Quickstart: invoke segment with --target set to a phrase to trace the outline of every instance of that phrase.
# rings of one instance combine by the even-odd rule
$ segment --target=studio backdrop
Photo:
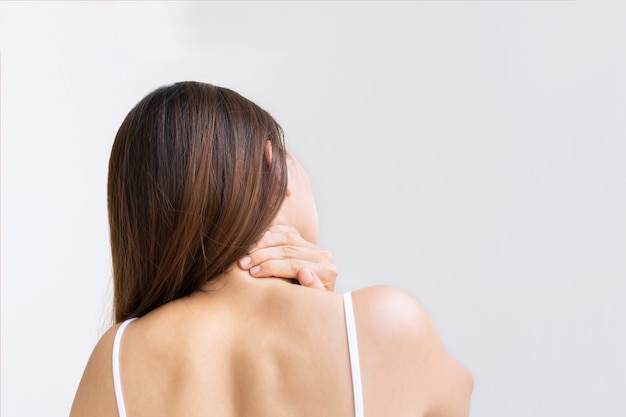
[[[250,2],[0,2],[2,285],[1,416],[67,416],[85,364],[99,336],[111,325],[111,274],[106,206],[107,161],[117,128],[133,105],[153,88],[181,80],[198,80],[234,89],[269,111],[285,129],[287,145],[308,171],[319,206],[321,247],[331,250],[339,270],[337,292],[378,284],[399,286],[417,298],[433,318],[450,353],[474,373],[472,417],[626,416],[626,49],[625,7],[621,1],[572,1]]]

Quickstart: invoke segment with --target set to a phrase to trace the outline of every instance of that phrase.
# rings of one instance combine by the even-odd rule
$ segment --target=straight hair
[[[159,88],[146,96],[126,116],[116,135],[109,162],[107,194],[114,287],[114,317],[116,322],[143,315],[171,301],[189,295],[227,271],[259,238],[275,217],[284,198],[287,187],[286,152],[282,129],[269,113],[232,90],[198,82],[182,82]],[[272,146],[272,159],[268,161],[264,150],[268,139]]]

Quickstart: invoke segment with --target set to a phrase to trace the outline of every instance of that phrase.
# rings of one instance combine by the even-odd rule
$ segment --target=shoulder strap
[[[127,325],[137,318],[132,318],[123,322],[117,331],[114,340],[112,354],[112,362],[113,380],[116,400],[118,408],[119,417],[126,417],[124,402],[120,377],[119,362],[119,354],[121,338]]]
[[[363,417],[363,399],[361,382],[360,367],[358,349],[357,337],[351,294],[350,292],[343,294],[346,324],[352,377],[355,414],[356,417]]]

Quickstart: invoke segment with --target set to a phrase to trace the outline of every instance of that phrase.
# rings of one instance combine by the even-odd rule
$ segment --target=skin
[[[316,244],[304,240],[298,233],[296,229],[288,225],[274,224],[269,229],[245,257],[237,262],[240,268],[249,272],[251,276],[258,278],[276,277],[297,279],[301,285],[311,288],[333,291],[337,277],[338,271],[332,260],[332,252],[320,249]]]
[[[280,211],[272,225],[247,256],[238,261],[238,265],[241,269],[249,271],[250,275],[259,278],[268,277],[297,278],[300,284],[312,288],[333,290],[337,276],[337,269],[332,262],[332,253],[321,249],[317,245],[319,230],[317,212],[312,189],[306,172],[294,156],[288,155],[288,190]],[[266,141],[265,154],[268,164],[272,158],[271,141]]]
[[[310,182],[306,172],[295,158],[289,154],[288,159],[288,189],[280,212],[269,229],[245,257],[238,261],[239,268],[248,271],[251,276],[258,278],[276,277],[297,279],[301,285],[311,288],[333,291],[338,272],[332,261],[332,253],[317,246],[319,230],[316,206]],[[265,157],[269,165],[272,159],[272,144],[268,140],[265,145]]]
[[[120,365],[126,412],[129,417],[182,415],[189,416],[354,416],[351,376],[342,296],[328,291],[318,291],[277,278],[256,279],[238,265],[233,265],[228,272],[196,293],[158,308],[129,325],[122,340]],[[372,287],[352,292],[359,346],[365,415],[370,416],[467,416],[473,383],[471,375],[447,354],[430,318],[414,299],[400,290],[389,287]],[[104,334],[93,351],[78,389],[70,416],[110,417],[118,415],[114,396],[111,368],[111,351],[117,324]],[[278,234],[274,242],[282,242],[296,232],[300,237],[316,238],[316,223],[314,207],[301,205],[313,201],[309,186],[305,187],[290,175],[290,189],[273,232],[257,245],[256,252],[272,248],[270,237]],[[296,244],[294,251],[311,255],[320,249]]]

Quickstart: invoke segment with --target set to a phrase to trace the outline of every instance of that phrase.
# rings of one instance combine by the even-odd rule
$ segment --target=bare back
[[[131,323],[121,339],[120,370],[127,417],[164,416],[184,415],[189,416],[354,416],[353,393],[342,295],[295,286],[280,280],[234,277],[225,285],[216,285],[207,291],[170,303]],[[433,411],[431,388],[418,374],[431,375],[428,353],[403,345],[394,333],[406,331],[404,324],[387,320],[392,310],[375,301],[383,293],[395,290],[371,288],[353,293],[361,362],[365,415],[419,416]],[[111,369],[111,353],[116,326],[105,334],[95,349],[80,386],[71,416],[118,416]],[[415,323],[415,331],[419,332],[424,323]]]

